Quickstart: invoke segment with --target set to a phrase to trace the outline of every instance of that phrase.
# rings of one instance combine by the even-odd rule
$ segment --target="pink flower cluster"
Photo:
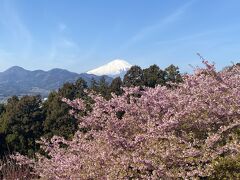
[[[94,96],[95,103],[92,110],[86,117],[79,117],[79,127],[88,129],[87,132],[77,132],[71,141],[67,141],[60,137],[53,137],[50,143],[42,138],[41,145],[48,152],[51,158],[40,156],[35,160],[34,167],[37,173],[43,178],[64,179],[163,179],[181,178],[188,179],[211,176],[214,171],[213,166],[216,159],[221,156],[233,156],[240,152],[240,143],[236,131],[240,126],[240,70],[239,66],[216,73],[214,66],[205,62],[206,68],[198,68],[194,74],[184,76],[184,82],[173,89],[159,86],[155,88],[146,88],[139,90],[139,87],[131,88],[124,88],[125,94],[121,96],[114,96],[108,101],[103,98],[98,96]],[[72,101],[64,100],[75,109],[80,110],[85,108],[84,103],[80,99]],[[121,116],[117,115],[121,111]]]

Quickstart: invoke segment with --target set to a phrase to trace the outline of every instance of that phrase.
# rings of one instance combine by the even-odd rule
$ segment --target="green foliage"
[[[179,83],[183,81],[179,71],[179,68],[177,66],[171,65],[165,69],[166,76],[165,78],[166,82]]]
[[[58,90],[58,95],[61,97],[65,97],[65,98],[73,100],[76,95],[76,89],[73,83],[70,83],[68,82],[64,84],[63,87]]]
[[[44,134],[44,136],[51,138],[54,135],[62,136],[66,138],[71,138],[74,133],[77,129],[77,123],[76,119],[69,114],[70,107],[66,104],[67,103],[62,102],[62,96],[55,92],[51,92],[49,96],[47,101],[44,104],[44,108],[46,111],[46,118],[43,124]],[[65,92],[69,92],[71,91],[63,90],[61,91]],[[71,86],[64,86],[64,88],[69,87],[71,88]]]
[[[118,95],[118,96],[123,94],[123,91],[121,87],[122,87],[123,83],[120,77],[116,77],[115,80],[114,78],[110,86],[110,91],[115,94]]]
[[[80,78],[75,82],[75,90],[76,90],[75,94],[75,98],[83,98],[83,99],[87,96],[86,92],[83,91],[86,90],[88,88],[87,83],[84,79]]]
[[[16,151],[26,155],[32,155],[39,150],[39,146],[35,143],[38,138],[42,136],[49,137],[56,135],[62,136],[68,139],[71,138],[78,128],[77,121],[73,116],[69,114],[70,107],[64,102],[62,100],[63,97],[70,99],[82,98],[87,104],[92,102],[91,98],[87,96],[85,90],[87,87],[87,83],[83,79],[79,79],[74,83],[68,83],[64,84],[62,88],[60,88],[58,92],[53,92],[49,94],[48,100],[42,103],[40,96],[26,96],[20,99],[16,95],[9,99],[6,105],[0,105],[0,156]],[[82,115],[85,115],[84,112],[82,112]]]
[[[101,96],[105,98],[106,99],[110,99],[111,97],[109,86],[109,85],[106,81],[105,77],[101,77],[100,82],[99,80],[98,93],[102,95]]]
[[[111,97],[111,90],[107,81],[106,80],[106,79],[103,75],[98,82],[93,78],[92,77],[90,88],[88,89],[90,89],[96,93],[99,94],[106,99],[110,99]]]
[[[98,91],[98,85],[97,81],[93,78],[91,80],[90,89],[96,92]]]
[[[240,155],[238,155],[234,157],[221,158],[215,163],[214,168],[214,174],[208,179],[231,180],[240,179]]]
[[[140,67],[135,65],[136,66],[132,66],[127,72],[124,77],[123,82],[124,86],[128,87],[135,86],[142,86],[143,84],[144,75],[143,77],[143,71]]]
[[[69,112],[71,108],[66,103],[62,101],[62,98],[66,98],[72,100],[78,98],[80,98],[88,102],[90,101],[90,98],[88,97],[86,92],[84,91],[87,87],[87,83],[81,78],[74,83],[68,83],[64,84],[62,88],[60,88],[58,92],[53,92],[49,94],[48,99],[44,104],[44,108],[46,111],[46,118],[43,124],[44,131],[44,135],[49,138],[53,136],[54,135],[62,136],[68,139],[71,138],[78,128],[77,121],[73,116],[69,114]]]
[[[87,84],[85,80],[81,78],[80,78],[74,83],[70,83],[68,82],[64,84],[62,88],[59,89],[58,94],[61,98],[62,97],[72,100],[76,98],[82,98],[87,96],[87,95],[84,91],[86,88],[87,90]]]
[[[123,81],[123,85],[127,87],[143,86],[150,87],[154,88],[156,85],[166,85],[169,87],[171,87],[172,86],[166,83],[168,82],[175,83],[179,83],[183,81],[181,75],[177,66],[171,65],[164,70],[161,70],[157,65],[153,65],[148,68],[142,70],[139,66],[132,66],[129,70],[124,77]]]
[[[2,114],[3,113],[5,112],[5,108],[4,104],[0,104],[0,117]]]
[[[165,79],[166,72],[162,70],[156,65],[154,65],[150,66],[150,67],[143,70],[144,84],[145,86],[154,88],[157,85],[165,85],[166,82]]]
[[[12,97],[8,102],[6,106],[6,111],[3,115],[1,119],[1,125],[0,132],[2,135],[2,140],[4,140],[4,143],[9,152],[14,152],[16,151],[28,155],[32,155],[40,148],[36,145],[35,141],[42,135],[42,124],[45,118],[44,113],[41,107],[42,103],[40,96],[25,96],[19,100],[17,97]]]

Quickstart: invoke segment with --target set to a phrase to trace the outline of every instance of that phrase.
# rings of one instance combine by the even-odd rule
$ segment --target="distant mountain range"
[[[68,71],[68,70],[56,68],[48,71],[38,70],[30,71],[18,66],[14,66],[10,68],[3,72],[0,72],[0,102],[5,100],[11,96],[16,95],[16,96],[31,95],[40,95],[43,97],[47,97],[50,92],[59,88],[66,82],[75,82],[77,79],[82,78],[90,85],[90,83],[93,78],[98,82],[103,75],[107,82],[111,82],[113,78],[118,76],[123,77],[127,71],[133,66],[124,60],[117,59],[95,69],[91,70],[86,73],[82,73],[80,74]]]
[[[61,87],[64,83],[69,82],[73,82],[82,77],[89,85],[93,77],[97,81],[102,77],[96,75],[84,73],[79,74],[62,69],[58,69],[58,68],[47,71],[39,70],[30,71],[18,66],[13,66],[5,71],[0,73],[0,101],[3,101],[9,97],[15,95],[19,96],[28,95],[35,95],[39,94],[46,98],[50,91],[55,90]],[[106,80],[109,82],[113,79],[105,75]]]
[[[86,73],[91,74],[92,74],[100,76],[102,75],[106,75],[113,78],[118,76],[123,77],[127,71],[131,68],[132,65],[126,61],[125,60],[117,59],[95,69],[91,70]]]

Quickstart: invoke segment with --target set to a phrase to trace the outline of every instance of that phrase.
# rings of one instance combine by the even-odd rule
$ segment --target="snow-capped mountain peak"
[[[127,62],[127,61],[119,59],[116,59],[104,65],[92,70],[91,70],[86,73],[91,74],[97,75],[99,76],[104,75],[113,76],[111,77],[121,76],[125,73],[130,69],[132,65]]]

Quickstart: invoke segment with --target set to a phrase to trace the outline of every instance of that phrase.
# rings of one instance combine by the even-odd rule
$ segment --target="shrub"
[[[214,172],[210,179],[216,179],[227,180],[231,180],[240,179],[240,155],[231,157],[223,158],[219,158],[219,159],[214,165]]]
[[[32,173],[31,172],[30,167],[27,165],[20,165],[15,162],[15,161],[8,158],[4,158],[6,159],[0,161],[0,179],[13,180],[17,179],[20,180],[30,179],[34,177]]]

